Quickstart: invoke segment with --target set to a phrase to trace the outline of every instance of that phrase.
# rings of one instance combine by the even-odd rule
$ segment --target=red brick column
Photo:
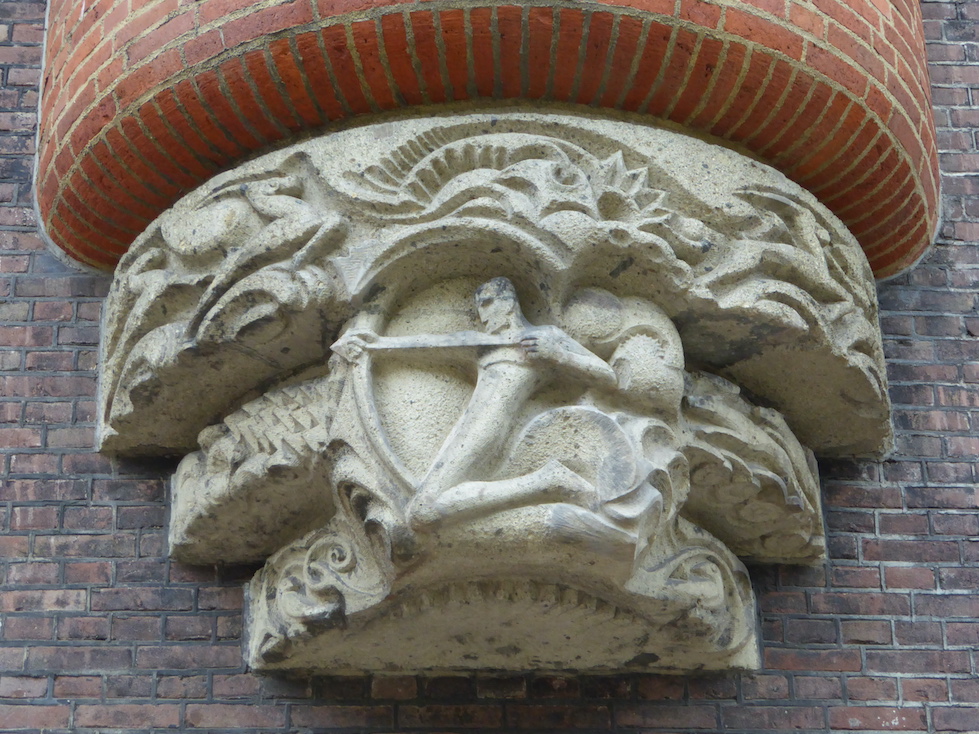
[[[909,0],[613,0],[587,4],[534,0],[504,3],[439,0],[419,3],[402,0],[95,0],[52,0],[45,72],[38,171],[38,203],[47,232],[60,247],[80,261],[109,269],[150,221],[185,192],[246,155],[303,131],[357,115],[416,105],[480,99],[542,100],[621,110],[666,119],[743,146],[812,191],[840,216],[862,243],[878,276],[891,275],[916,260],[930,243],[938,217],[937,158],[919,5]]]

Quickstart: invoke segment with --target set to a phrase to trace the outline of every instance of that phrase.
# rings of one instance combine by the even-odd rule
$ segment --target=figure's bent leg
[[[504,480],[464,482],[439,493],[418,494],[409,507],[409,515],[413,526],[419,530],[445,523],[474,519],[505,510],[531,505],[565,502],[595,510],[599,502],[598,491],[594,485],[556,460],[551,459],[542,467],[532,473]]]
[[[512,433],[514,420],[532,391],[538,376],[531,370],[518,364],[500,363],[491,366],[479,374],[476,386],[467,408],[445,440],[433,461],[432,467],[420,483],[417,490],[419,495],[436,495],[460,484],[474,475],[485,474]]]

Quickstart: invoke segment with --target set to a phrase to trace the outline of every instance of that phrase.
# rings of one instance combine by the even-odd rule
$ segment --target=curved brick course
[[[928,245],[938,217],[937,155],[918,3],[905,0],[620,0],[572,4],[535,0],[498,5],[462,1],[272,0],[100,0],[82,9],[79,0],[52,2],[42,113],[38,198],[47,231],[57,244],[80,261],[109,268],[153,217],[182,194],[241,157],[299,132],[356,115],[415,105],[485,98],[541,99],[637,112],[667,119],[745,146],[815,193],[845,221],[863,245],[878,276],[889,276],[914,261]]]

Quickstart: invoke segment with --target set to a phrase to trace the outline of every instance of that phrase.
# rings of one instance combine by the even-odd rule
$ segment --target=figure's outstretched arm
[[[332,345],[331,349],[349,361],[354,361],[365,351],[378,352],[400,350],[429,349],[476,349],[486,347],[513,345],[513,340],[509,338],[472,331],[465,331],[442,334],[427,334],[403,336],[380,336],[369,330],[351,330],[345,334]]]
[[[615,387],[617,383],[617,375],[610,365],[559,330],[545,327],[528,329],[521,338],[520,342],[529,360],[545,360],[565,369],[566,371],[592,382],[610,388]]]

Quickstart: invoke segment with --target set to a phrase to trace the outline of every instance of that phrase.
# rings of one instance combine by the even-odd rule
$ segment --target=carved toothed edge
[[[427,609],[439,608],[451,604],[474,604],[485,601],[495,601],[536,604],[546,607],[573,607],[594,616],[595,624],[621,619],[631,624],[643,624],[643,618],[635,612],[583,590],[566,585],[526,579],[491,579],[476,581],[458,581],[439,586],[427,588],[416,593],[399,595],[386,613],[394,617],[411,617]]]
[[[544,614],[557,638],[577,653],[528,648],[521,652],[536,660],[568,657],[568,665],[584,649],[586,655],[603,657],[604,651],[587,647],[598,629],[602,640],[616,640],[623,646],[615,653],[621,657],[611,668],[674,671],[688,670],[682,660],[693,660],[692,668],[729,659],[739,668],[756,655],[754,625],[732,620],[732,625],[743,627],[740,635],[721,635],[722,645],[713,644],[711,638],[701,637],[697,623],[686,633],[682,614],[651,636],[650,620],[637,610],[628,608],[623,601],[610,600],[573,586],[530,579],[511,578],[451,582],[419,590],[405,589],[353,621],[344,614],[342,597],[330,601],[333,613],[320,620],[302,621],[281,617],[275,632],[261,626],[254,611],[249,614],[249,633],[261,635],[261,640],[249,641],[252,666],[300,669],[308,662],[309,654],[302,658],[303,648],[319,635],[336,636],[336,645],[347,650],[361,634],[367,644],[375,624],[388,625],[393,619],[405,624],[428,613],[445,614],[450,608],[471,609],[474,615],[501,604],[516,616],[534,607]],[[467,644],[479,645],[469,634],[497,636],[501,630],[485,629],[475,620],[471,632],[443,640],[464,657]],[[250,608],[272,599],[260,599],[254,581],[247,596]],[[424,633],[432,646],[440,646],[443,641],[437,628]],[[529,625],[522,634],[535,635],[536,615],[528,619]],[[328,655],[339,649],[324,640],[324,652]],[[294,654],[299,656],[299,664],[289,665]],[[624,656],[624,649],[633,650]]]
[[[184,456],[174,477],[169,538],[171,555],[189,563],[245,562],[264,559],[284,543],[326,522],[333,513],[333,502],[325,478],[324,458],[338,377],[321,374],[301,382],[273,389],[199,433],[200,450]]]
[[[780,414],[773,410],[754,406],[742,397],[740,388],[722,378],[704,373],[688,374],[684,402],[684,414],[690,441],[684,452],[690,461],[691,495],[684,513],[718,536],[738,555],[759,562],[817,562],[825,556],[825,546],[817,468],[812,452],[800,444]],[[779,517],[754,516],[752,502],[780,509]]]

